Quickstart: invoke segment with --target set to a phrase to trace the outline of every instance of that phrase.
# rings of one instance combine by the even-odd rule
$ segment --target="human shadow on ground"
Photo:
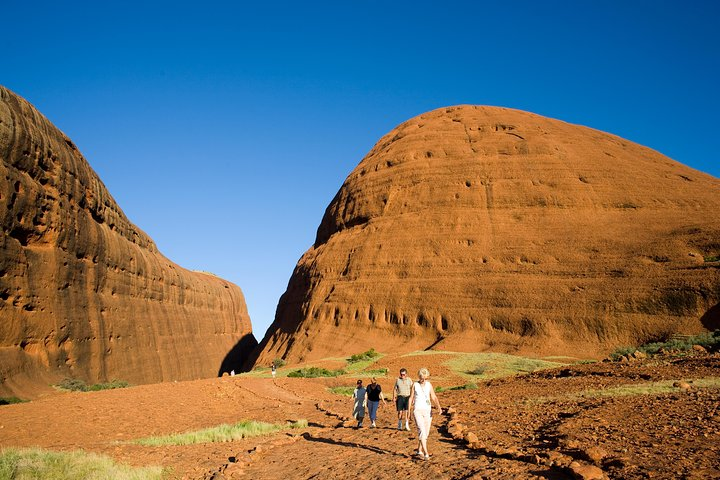
[[[377,447],[354,442],[350,442],[335,440],[329,438],[319,437],[315,437],[308,433],[305,433],[301,436],[306,440],[314,442],[322,443],[353,448],[362,448],[371,451],[375,453],[392,455],[402,457],[406,457],[406,455],[394,452]]]

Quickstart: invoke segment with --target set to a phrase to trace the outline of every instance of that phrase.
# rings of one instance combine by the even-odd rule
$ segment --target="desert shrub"
[[[115,379],[110,382],[106,383],[95,384],[88,387],[87,391],[94,391],[114,389],[122,388],[126,388],[131,385],[126,381],[120,380]]]
[[[286,361],[284,359],[280,358],[275,358],[272,363],[274,364],[276,368],[280,368],[286,365]]]
[[[467,390],[471,390],[478,389],[478,385],[475,383],[471,382],[463,385],[454,386],[450,387],[440,387],[442,386],[435,387],[435,391],[437,392],[448,391]]]
[[[487,368],[487,367],[483,365],[479,365],[465,372],[468,374],[471,375],[482,375],[486,372]]]
[[[65,390],[86,392],[89,391],[96,391],[121,388],[125,388],[131,385],[127,382],[122,380],[113,380],[107,383],[102,383],[91,385],[87,385],[83,380],[66,378],[59,383],[57,387]]]
[[[711,256],[706,256],[704,257],[704,261],[709,263],[710,262],[716,262],[720,261],[720,255],[713,255]]]
[[[41,479],[46,480],[79,479],[157,480],[163,479],[163,472],[162,467],[133,467],[117,463],[110,458],[100,455],[80,451],[66,452],[56,452],[38,449],[21,449],[10,448],[0,451],[0,479]]]
[[[385,376],[389,373],[389,369],[384,367],[383,368],[375,369],[365,370],[361,373],[368,375],[369,376]]]
[[[82,380],[78,379],[65,378],[56,386],[62,389],[72,391],[83,391],[81,392],[87,391],[88,387],[86,383]]]
[[[333,377],[341,375],[345,373],[345,371],[341,369],[339,370],[329,370],[324,368],[316,367],[307,367],[309,368],[304,368],[290,372],[287,376],[295,378],[306,378],[329,377]]]
[[[710,351],[720,350],[720,329],[713,332],[705,333],[693,336],[671,338],[665,341],[648,343],[637,347],[620,347],[610,354],[611,359],[617,360],[623,356],[627,356],[637,351],[643,352],[648,355],[654,355],[663,350],[685,352],[691,350],[694,345],[700,345]]]
[[[20,403],[26,402],[26,400],[23,400],[17,397],[0,397],[0,405],[6,405]]]
[[[372,348],[362,353],[358,354],[351,355],[351,357],[347,359],[347,363],[356,363],[364,361],[373,360],[381,355],[373,349],[375,348]]]

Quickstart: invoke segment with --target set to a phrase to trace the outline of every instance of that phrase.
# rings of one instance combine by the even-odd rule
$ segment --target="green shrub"
[[[337,370],[329,370],[324,368],[314,367],[310,367],[308,368],[304,368],[290,372],[287,376],[295,378],[306,378],[329,377],[335,377],[341,375],[345,373],[345,371],[341,369]]]
[[[120,380],[113,380],[108,383],[95,384],[88,387],[88,391],[94,391],[114,389],[122,388],[126,388],[131,385],[126,381]]]
[[[122,380],[113,380],[107,383],[102,383],[91,385],[87,385],[83,380],[66,378],[59,383],[57,387],[65,390],[86,392],[89,391],[96,391],[121,388],[125,388],[131,385],[127,382]]]
[[[375,369],[365,370],[361,372],[362,374],[370,376],[385,376],[388,374],[389,370],[388,368],[378,368],[380,369]]]
[[[367,351],[359,354],[350,355],[352,356],[346,360],[350,364],[364,361],[373,360],[381,355],[373,349],[375,348],[372,348]]]
[[[80,391],[84,392],[88,390],[88,386],[83,380],[77,379],[65,378],[56,386],[62,389],[72,391]]]
[[[662,350],[686,352],[692,349],[693,345],[700,345],[710,351],[720,350],[720,329],[713,332],[705,333],[693,336],[670,338],[669,340],[661,342],[653,342],[642,345],[638,347],[620,347],[610,354],[610,359],[617,360],[623,356],[632,355],[635,351],[639,351],[648,355],[654,355]]]
[[[6,405],[20,403],[26,402],[26,400],[23,400],[17,397],[0,397],[0,405]]]
[[[281,358],[275,358],[272,363],[274,364],[276,368],[280,368],[286,365],[286,361]]]
[[[0,451],[0,479],[47,480],[63,480],[106,479],[129,480],[159,480],[163,478],[163,469],[159,467],[133,467],[117,463],[109,457],[80,451],[66,452],[56,452],[38,449],[21,449],[10,448]]]
[[[720,261],[720,255],[714,255],[712,256],[706,256],[704,257],[704,261],[709,263],[710,262],[716,262]]]

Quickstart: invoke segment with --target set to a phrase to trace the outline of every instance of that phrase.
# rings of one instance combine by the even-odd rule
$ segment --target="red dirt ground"
[[[170,469],[170,479],[351,479],[358,478],[523,479],[621,478],[626,479],[720,479],[720,388],[678,387],[669,393],[605,397],[577,395],[583,391],[650,382],[720,377],[720,355],[702,355],[688,358],[664,357],[627,363],[601,363],[577,365],[482,383],[477,390],[444,391],[438,394],[444,414],[436,416],[428,445],[433,457],[428,461],[412,458],[416,445],[415,432],[397,432],[393,405],[381,406],[377,429],[351,427],[351,399],[328,392],[327,385],[354,385],[354,378],[314,379],[228,377],[187,382],[138,386],[125,389],[84,393],[57,393],[28,403],[0,406],[0,447],[39,447],[56,450],[82,450],[100,453],[132,465],[161,465]],[[205,428],[246,419],[278,423],[306,418],[308,428],[230,442],[187,446],[146,447],[124,443],[132,439]],[[405,364],[411,373],[424,364],[436,375],[431,380],[436,385],[458,385],[466,382],[441,366],[442,355],[382,359],[391,370],[390,377],[378,380],[388,392],[398,367]]]

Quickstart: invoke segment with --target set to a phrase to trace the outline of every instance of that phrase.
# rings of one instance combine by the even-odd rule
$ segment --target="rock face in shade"
[[[250,348],[256,345],[242,292],[237,286],[210,274],[193,272],[183,269],[160,254],[152,240],[128,220],[73,143],[26,101],[0,86],[0,219],[4,233],[0,238],[0,392],[20,392],[67,376],[93,382],[121,379],[135,384],[216,376],[223,363],[231,368],[244,360],[244,355],[236,349],[230,359],[225,358],[238,343]]]
[[[474,106],[460,106],[432,111],[404,123],[382,138],[348,177],[323,216],[314,246],[302,256],[280,301],[275,320],[255,357],[263,364],[278,356],[293,361],[358,353],[372,347],[378,350],[409,351],[418,349],[491,350],[540,354],[599,355],[618,345],[633,345],[679,333],[694,333],[719,326],[720,264],[704,260],[720,253],[720,181],[644,147],[606,133],[516,110]]]

